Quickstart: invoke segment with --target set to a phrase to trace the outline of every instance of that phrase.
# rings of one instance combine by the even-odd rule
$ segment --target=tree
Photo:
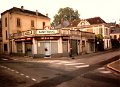
[[[73,10],[73,8],[67,7],[65,8],[60,8],[57,14],[55,14],[54,19],[52,24],[54,24],[56,26],[60,24],[62,20],[66,20],[71,21],[79,19],[80,13],[79,15],[78,10]]]
[[[103,51],[104,50],[104,46],[103,37],[101,34],[99,34],[95,36],[95,47],[97,51]]]

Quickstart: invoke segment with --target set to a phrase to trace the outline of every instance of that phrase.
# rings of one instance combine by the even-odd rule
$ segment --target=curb
[[[116,62],[115,60],[114,62],[108,64],[107,66],[110,70],[111,69],[116,72],[120,73],[120,70],[117,69],[112,67],[113,66],[109,66],[112,64]],[[117,61],[120,61],[120,59],[118,60]]]

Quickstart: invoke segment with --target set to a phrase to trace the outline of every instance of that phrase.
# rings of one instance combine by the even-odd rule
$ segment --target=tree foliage
[[[67,7],[65,8],[60,8],[57,14],[55,14],[54,19],[52,24],[54,24],[56,26],[61,23],[61,20],[66,20],[71,21],[79,19],[80,13],[79,15],[78,10],[73,10],[73,8]]]

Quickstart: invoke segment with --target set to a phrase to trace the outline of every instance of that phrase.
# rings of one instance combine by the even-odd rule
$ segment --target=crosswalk
[[[48,61],[49,60],[45,61],[40,61],[43,63],[47,63],[51,65],[60,66],[62,65],[63,66],[73,67],[79,69],[77,68],[82,68],[89,67],[89,65],[82,62],[74,62],[70,61],[56,60],[52,60]]]
[[[102,68],[98,68],[97,70],[99,73],[108,74],[113,73],[111,71],[106,69],[105,67],[100,67]]]
[[[1,60],[5,60],[5,61],[9,59],[3,58],[1,58]]]

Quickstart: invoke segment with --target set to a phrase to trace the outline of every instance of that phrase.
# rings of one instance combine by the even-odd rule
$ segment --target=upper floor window
[[[45,22],[43,22],[43,30],[45,26]]]
[[[31,27],[34,27],[34,20],[31,20]]]
[[[5,19],[5,27],[7,27],[7,16]]]
[[[8,39],[7,30],[6,31],[6,41]]]
[[[99,34],[101,34],[102,36],[103,32],[102,28],[99,28]]]
[[[20,18],[17,18],[17,27],[21,27],[21,22]]]

